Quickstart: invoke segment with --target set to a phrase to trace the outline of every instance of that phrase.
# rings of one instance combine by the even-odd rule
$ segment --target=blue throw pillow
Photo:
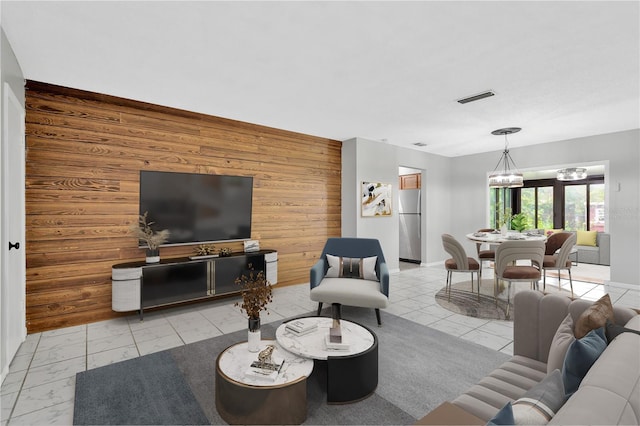
[[[607,344],[605,334],[604,327],[602,327],[591,331],[582,338],[574,341],[569,347],[566,354],[562,370],[562,377],[564,385],[566,398],[569,398],[572,394],[576,392],[582,380],[592,366],[606,348]]]
[[[513,414],[511,402],[509,402],[491,419],[488,421],[487,425],[491,426],[492,425],[515,425],[514,415]]]

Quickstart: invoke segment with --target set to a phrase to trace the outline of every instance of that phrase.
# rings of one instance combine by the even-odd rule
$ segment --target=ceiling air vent
[[[457,100],[458,103],[463,104],[479,100],[490,97],[495,95],[495,93],[491,91],[485,91],[485,92]]]
[[[419,147],[423,147],[427,146],[427,144],[422,142],[415,142],[417,143],[413,143],[413,145]]]

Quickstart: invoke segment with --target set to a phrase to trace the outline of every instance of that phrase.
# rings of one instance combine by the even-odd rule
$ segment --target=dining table
[[[542,234],[530,232],[522,233],[515,231],[510,231],[505,234],[498,232],[475,232],[467,234],[466,238],[475,242],[491,244],[499,244],[506,241],[520,240],[531,241],[546,241],[547,237]]]
[[[498,245],[507,241],[546,241],[548,236],[534,232],[528,232],[508,231],[505,235],[498,231],[493,232],[475,232],[467,234],[466,238],[478,244],[483,243],[491,245]],[[499,293],[505,288],[505,283],[501,280],[495,281],[494,292],[494,297],[497,303]],[[507,316],[508,314],[508,307],[507,309]]]

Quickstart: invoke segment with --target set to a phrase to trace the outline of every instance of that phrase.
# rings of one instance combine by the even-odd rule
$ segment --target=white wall
[[[440,235],[443,229],[449,229],[449,200],[448,179],[450,159],[414,150],[360,138],[355,138],[343,142],[342,153],[342,235],[369,238],[377,238],[381,243],[389,269],[393,271],[399,269],[399,227],[398,204],[398,167],[403,166],[424,170],[422,183],[423,187],[423,231],[422,262],[427,263],[442,259]],[[393,192],[392,217],[362,217],[360,213],[360,186],[363,181],[372,181],[392,184]]]
[[[640,206],[639,202],[640,170],[640,130],[627,131],[518,148],[510,148],[510,153],[519,169],[523,170],[563,164],[574,164],[600,162],[608,165],[605,185],[609,188],[609,201],[607,213],[608,229],[611,235],[611,282],[640,285],[640,270],[638,266],[640,255]],[[488,189],[486,183],[487,172],[492,171],[502,152],[494,152],[453,158],[452,165],[455,172],[452,177],[451,186],[452,198],[451,202],[452,234],[462,240],[465,234],[488,224],[486,212]],[[468,250],[474,249],[470,243],[464,246]],[[616,191],[619,183],[620,191]]]

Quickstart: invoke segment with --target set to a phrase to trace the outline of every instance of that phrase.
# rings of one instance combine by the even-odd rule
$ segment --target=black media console
[[[163,259],[158,263],[132,262],[112,265],[112,310],[119,312],[138,311],[142,320],[144,309],[203,299],[214,299],[223,295],[239,294],[240,288],[234,281],[243,275],[248,276],[252,270],[256,273],[263,270],[268,281],[273,285],[277,283],[277,252],[272,250],[262,250],[257,252],[232,254],[228,256],[195,259],[185,258]]]

